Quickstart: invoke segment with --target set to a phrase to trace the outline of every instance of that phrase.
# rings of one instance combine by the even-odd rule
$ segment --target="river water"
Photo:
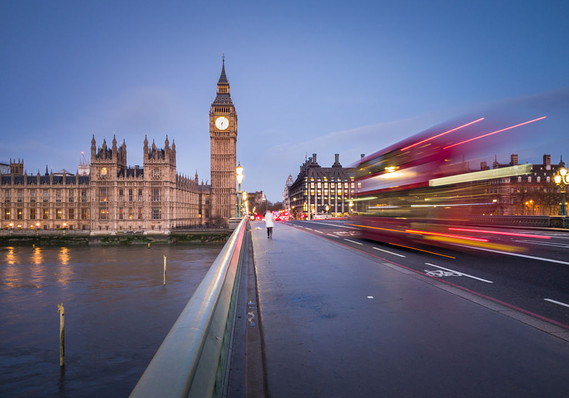
[[[220,251],[223,245],[195,246],[155,246],[149,247],[90,247],[56,248],[6,247],[0,248],[0,397],[126,397],[130,393],[152,357]],[[63,303],[65,310],[65,367],[62,372],[59,365],[59,324],[58,303]],[[167,256],[167,284],[163,285],[163,256]]]

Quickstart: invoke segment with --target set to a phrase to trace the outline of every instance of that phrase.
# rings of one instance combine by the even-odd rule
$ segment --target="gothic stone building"
[[[24,170],[23,160],[11,161],[2,168],[3,172],[0,178],[0,229],[62,229],[87,230],[92,233],[139,232],[166,233],[174,229],[213,224],[227,225],[228,219],[234,214],[236,203],[235,177],[236,157],[237,117],[231,98],[223,60],[222,70],[217,86],[217,96],[213,103],[209,114],[211,146],[211,185],[199,184],[197,173],[193,179],[176,172],[176,145],[166,137],[163,148],[158,148],[154,142],[150,146],[145,136],[143,150],[143,167],[128,167],[126,142],[118,146],[114,137],[110,149],[104,141],[98,148],[94,135],[91,143],[91,164],[75,176],[64,170],[60,173],[51,173],[28,175]]]
[[[0,227],[4,229],[71,229],[88,230],[93,233],[126,232],[147,232],[166,233],[173,229],[201,225],[204,221],[199,212],[207,195],[202,195],[204,186],[199,184],[197,174],[193,179],[176,174],[176,147],[174,143],[170,146],[167,136],[162,150],[153,143],[150,147],[145,137],[143,152],[143,167],[127,168],[127,153],[125,141],[119,147],[114,137],[110,149],[104,139],[101,147],[97,147],[94,136],[91,142],[91,164],[88,176],[59,173],[28,175],[23,170],[23,161],[10,162],[10,174],[1,176],[2,204]]]
[[[237,116],[235,108],[230,95],[230,87],[226,75],[223,61],[222,71],[217,84],[217,95],[211,106],[209,114],[209,122],[211,153],[211,201],[212,221],[216,223],[227,224],[228,219],[235,216],[237,203],[236,198],[236,166]]]

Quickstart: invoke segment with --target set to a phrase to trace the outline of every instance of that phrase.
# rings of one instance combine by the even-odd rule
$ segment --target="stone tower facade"
[[[221,75],[218,81],[216,98],[211,105],[209,116],[210,144],[211,152],[211,211],[212,221],[227,225],[229,218],[235,216],[236,206],[236,152],[237,130],[237,115],[230,94],[230,87],[227,79],[223,60]]]

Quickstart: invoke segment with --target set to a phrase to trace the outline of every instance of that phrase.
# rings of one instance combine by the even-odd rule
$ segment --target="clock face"
[[[226,130],[229,125],[229,121],[226,117],[220,116],[222,117],[218,117],[215,122],[216,127],[220,130]]]

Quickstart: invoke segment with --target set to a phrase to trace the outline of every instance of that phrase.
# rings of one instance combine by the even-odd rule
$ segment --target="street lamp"
[[[561,204],[558,216],[559,215],[567,217],[566,200],[565,196],[566,192],[566,186],[569,185],[569,175],[567,170],[563,166],[558,172],[558,173],[554,178],[555,183],[560,186],[562,198],[561,199]]]
[[[243,168],[240,164],[240,161],[236,169],[236,177],[238,184],[238,202],[236,210],[236,217],[241,217],[241,183],[243,179]]]
[[[249,215],[248,203],[247,198],[248,200],[248,196],[246,191],[245,190],[242,194],[243,206],[241,207],[244,207],[245,211],[244,215],[247,216]]]

